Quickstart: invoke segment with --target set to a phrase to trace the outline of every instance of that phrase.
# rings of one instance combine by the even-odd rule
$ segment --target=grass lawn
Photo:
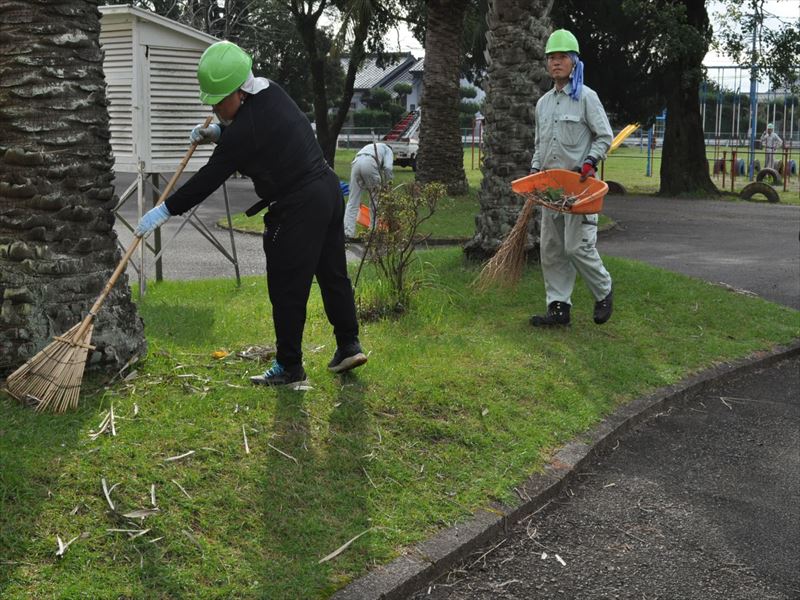
[[[525,324],[532,311],[542,309],[543,286],[539,269],[532,268],[515,291],[498,289],[478,295],[470,286],[479,269],[464,262],[459,248],[421,252],[428,286],[417,293],[413,310],[400,320],[363,324],[362,339],[371,361],[352,376],[334,377],[324,368],[335,347],[317,289],[313,290],[304,342],[311,388],[303,391],[252,388],[246,378],[265,367],[233,357],[212,359],[214,350],[236,351],[273,340],[264,277],[245,278],[238,290],[231,280],[168,282],[153,285],[139,308],[146,324],[150,353],[130,375],[105,386],[96,378],[85,379],[80,410],[61,416],[37,415],[2,395],[0,402],[0,597],[7,599],[50,598],[236,598],[323,599],[348,582],[401,553],[403,549],[496,500],[512,499],[512,486],[541,467],[555,449],[628,400],[714,364],[800,337],[800,313],[628,260],[605,259],[615,278],[616,313],[602,328],[591,323],[591,300],[581,282],[576,288],[573,328],[559,331],[536,331]],[[90,436],[113,404],[117,435]],[[122,517],[127,511],[152,507],[152,489],[158,512],[141,519]],[[362,532],[367,532],[330,561],[319,561]],[[106,480],[116,512],[110,512],[100,481]],[[66,542],[78,537],[59,559],[56,536]]]
[[[482,178],[478,165],[477,150],[474,155],[471,148],[464,148],[464,166],[470,188],[469,192],[462,196],[446,198],[431,219],[422,225],[421,232],[435,239],[447,239],[460,240],[469,239],[475,233],[475,215],[479,212],[478,191]],[[629,194],[647,195],[656,193],[659,187],[660,149],[657,150],[652,165],[652,178],[646,175],[647,153],[636,148],[622,147],[611,155],[605,163],[604,178],[624,184]],[[350,181],[350,164],[357,150],[341,149],[337,151],[335,171],[342,181]],[[248,219],[242,212],[233,216],[233,227],[239,230],[260,233],[264,230],[261,214]],[[782,203],[800,205],[800,178],[796,175],[790,179],[787,191],[783,191],[782,186],[777,187]],[[395,167],[394,184],[414,182],[414,174],[411,168]],[[730,179],[726,176],[725,193],[719,199],[745,202],[730,193]],[[737,194],[749,182],[746,177],[736,177],[734,190]],[[609,218],[600,214],[600,227],[610,223]],[[721,175],[712,177],[717,187],[722,188]],[[762,196],[754,196],[753,201],[767,202]],[[713,162],[713,148],[708,148],[708,157]],[[227,221],[221,220],[219,224],[227,228]],[[740,156],[747,157],[742,148]]]
[[[661,148],[656,149],[651,165],[652,176],[647,177],[647,150],[623,146],[609,156],[605,163],[603,175],[605,179],[616,181],[624,185],[629,194],[655,194],[660,184],[659,173],[661,162]],[[731,180],[728,172],[723,186],[722,175],[712,175],[712,180],[719,189],[725,192],[721,199],[746,202],[736,196],[750,182],[746,176],[735,176],[733,191],[731,193]],[[787,190],[783,191],[783,184],[775,187],[779,194],[781,203],[785,204],[800,205],[800,176],[794,175],[787,181]],[[710,166],[714,162],[715,154],[714,148],[708,146],[706,151]],[[747,150],[739,147],[737,157],[747,160]],[[756,158],[763,166],[764,162],[763,151],[756,151]],[[726,163],[730,167],[731,148],[724,148],[727,152]],[[763,196],[754,196],[752,201],[767,202]],[[723,159],[722,150],[718,150],[718,158]],[[795,162],[800,162],[800,156],[794,156]]]

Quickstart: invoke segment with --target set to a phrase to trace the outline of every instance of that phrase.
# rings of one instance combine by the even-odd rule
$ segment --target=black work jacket
[[[222,127],[222,133],[215,149],[208,162],[180,188],[164,202],[172,215],[185,213],[204,200],[237,171],[251,178],[257,194],[262,200],[246,212],[251,214],[293,192],[328,171],[328,166],[308,119],[280,86],[271,81],[269,87],[247,98],[230,125]]]

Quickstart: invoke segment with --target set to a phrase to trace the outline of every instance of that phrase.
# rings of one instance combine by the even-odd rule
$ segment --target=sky
[[[765,21],[765,28],[772,29],[778,29],[782,21],[792,21],[796,22],[800,17],[800,2],[797,0],[769,0],[764,3],[764,10],[768,17]],[[731,65],[735,63],[728,57],[719,55],[713,50],[706,55],[704,64],[708,66],[725,65]],[[713,1],[708,3],[707,9],[713,26],[717,20],[716,15],[723,9],[723,2]]]

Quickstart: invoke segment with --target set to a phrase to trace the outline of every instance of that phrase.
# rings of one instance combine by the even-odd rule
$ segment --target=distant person
[[[604,159],[613,139],[609,121],[597,94],[583,83],[583,64],[579,57],[579,43],[571,32],[561,29],[553,32],[548,39],[545,50],[548,73],[554,81],[554,87],[540,98],[536,105],[535,146],[530,173],[557,168],[581,172],[581,180],[595,176],[597,163]],[[541,213],[541,263],[546,293],[547,313],[531,317],[530,322],[535,327],[565,326],[570,324],[571,297],[577,273],[581,274],[595,300],[593,320],[599,325],[609,320],[613,309],[612,280],[596,249],[598,215],[562,213],[543,207]]]
[[[761,143],[765,153],[765,168],[774,168],[774,159],[775,151],[782,147],[782,140],[774,131],[774,125],[769,123],[766,130],[761,137]]]
[[[308,119],[284,90],[272,80],[254,77],[251,69],[252,57],[234,43],[222,41],[209,46],[201,56],[197,70],[201,102],[212,107],[221,124],[194,127],[190,135],[192,142],[217,144],[208,162],[164,202],[143,215],[134,233],[143,238],[174,215],[183,214],[202,202],[237,171],[251,178],[259,201],[245,212],[251,216],[265,208],[263,246],[266,257],[268,290],[276,339],[276,359],[263,374],[250,377],[252,384],[272,386],[293,384],[305,381],[306,375],[303,365],[302,340],[308,300],[314,277],[318,282],[326,315],[332,325],[337,347],[328,369],[337,374],[367,363],[358,338],[359,331],[353,293],[347,270],[342,221],[344,204],[338,177],[328,166]]]
[[[393,152],[389,145],[379,142],[372,142],[358,151],[352,163],[349,185],[349,197],[344,216],[344,233],[347,238],[355,238],[357,220],[360,209],[363,191],[367,191],[369,198],[370,220],[371,226],[375,227],[376,212],[377,208],[375,204],[376,196],[382,185],[392,180],[393,176]]]

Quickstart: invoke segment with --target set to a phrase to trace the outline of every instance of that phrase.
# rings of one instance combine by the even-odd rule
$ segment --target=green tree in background
[[[764,7],[764,0],[723,0],[723,9],[715,14],[721,27],[715,33],[714,47],[723,53],[731,56],[737,64],[745,66],[755,66],[757,73],[767,77],[773,88],[790,90],[794,93],[800,93],[800,67],[798,63],[800,55],[800,18],[793,20],[779,20],[777,25],[773,18],[769,28],[764,27],[769,16]],[[797,6],[796,0],[782,0],[783,3]],[[756,40],[755,53],[752,42],[754,32]]]
[[[711,41],[711,30],[704,0],[599,0],[589,3],[572,0],[565,0],[553,6],[553,25],[571,30],[579,40],[582,59],[586,65],[585,82],[597,91],[608,112],[615,116],[617,121],[649,123],[666,107],[667,113],[660,176],[660,193],[666,195],[717,194],[717,189],[710,177],[705,151],[699,102],[699,88],[704,75],[702,63]]]

